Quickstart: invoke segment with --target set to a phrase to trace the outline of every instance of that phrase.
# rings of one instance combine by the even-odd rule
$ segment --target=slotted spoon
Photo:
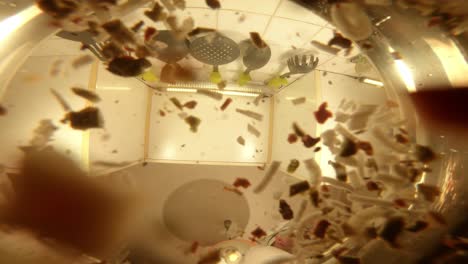
[[[238,84],[242,86],[251,80],[250,73],[251,71],[260,69],[266,65],[270,61],[271,57],[271,50],[269,46],[267,46],[264,48],[259,48],[254,45],[250,39],[248,39],[241,42],[241,46],[245,47],[245,52],[243,56],[243,62],[246,67],[246,69],[240,77],[239,76]]]

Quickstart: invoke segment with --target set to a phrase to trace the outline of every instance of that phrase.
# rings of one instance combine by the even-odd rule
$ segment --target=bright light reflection
[[[35,17],[41,13],[41,10],[35,5],[33,5],[17,14],[13,16],[7,18],[2,21],[0,21],[0,42],[4,41],[6,39],[15,31]]]
[[[416,88],[412,72],[411,71],[407,65],[405,64],[403,60],[395,60],[395,64],[400,75],[400,76],[403,80],[408,91],[411,92],[416,92]]]

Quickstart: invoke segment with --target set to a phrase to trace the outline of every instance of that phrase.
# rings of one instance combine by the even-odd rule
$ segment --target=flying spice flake
[[[240,145],[244,146],[245,144],[245,139],[243,137],[239,136],[236,140]]]
[[[292,133],[288,135],[288,142],[289,144],[293,144],[293,143],[297,142],[298,138],[296,135],[297,134],[292,134]]]
[[[183,110],[183,106],[179,100],[177,98],[173,97],[171,98],[170,99],[170,100],[178,109],[182,111]]]
[[[51,140],[53,135],[58,128],[53,124],[51,120],[47,119],[45,119],[40,121],[38,126],[34,129],[32,138],[29,142],[29,146],[40,149],[41,148],[45,147],[50,141]]]
[[[337,162],[329,161],[328,163],[335,169],[336,177],[339,181],[346,182],[348,177],[347,178],[346,168],[345,166]]]
[[[108,68],[109,71],[117,75],[124,77],[135,77],[140,75],[144,73],[145,69],[151,66],[151,63],[147,59],[141,58],[137,59],[130,57],[119,57],[115,58],[109,63]]]
[[[303,104],[306,102],[306,97],[298,97],[300,98],[296,98],[292,100],[292,102],[294,105],[298,105]]]
[[[308,191],[310,188],[309,182],[307,181],[303,181],[299,182],[290,186],[289,191],[289,195],[290,197],[295,195],[301,193]]]
[[[292,174],[293,173],[297,170],[300,164],[299,160],[295,159],[292,159],[289,164],[287,168],[287,172]]]
[[[207,5],[208,6],[212,9],[219,9],[221,8],[221,4],[220,4],[219,0],[205,0],[205,1]]]
[[[157,32],[156,28],[152,27],[147,27],[144,34],[144,38],[145,42],[146,42],[150,41],[153,37],[157,35],[158,31]]]
[[[162,110],[159,110],[159,114],[162,118],[163,117],[167,114]]]
[[[316,138],[309,136],[311,135],[306,135],[301,138],[301,139],[303,143],[306,148],[311,148],[313,147],[321,140],[320,137]]]
[[[333,38],[329,40],[328,45],[329,46],[337,46],[343,49],[350,49],[352,46],[352,41],[342,36],[340,33],[336,32],[335,32]]]
[[[134,44],[135,42],[135,38],[133,32],[126,27],[121,21],[117,19],[118,20],[113,20],[106,23],[102,25],[102,28],[111,36],[113,40],[122,45],[130,44]]]
[[[373,149],[372,145],[369,142],[365,141],[360,141],[356,143],[357,148],[358,148],[364,151],[368,156],[372,156],[374,152]]]
[[[250,38],[253,43],[258,49],[262,49],[267,47],[268,46],[261,37],[259,33],[257,32],[250,32]]]
[[[260,131],[250,124],[249,123],[247,128],[249,133],[250,133],[256,137],[258,137],[256,138],[260,137],[261,133]]]
[[[162,21],[166,19],[167,17],[167,13],[163,11],[163,7],[157,2],[155,1],[152,9],[144,12],[144,15],[150,19],[154,22]]]
[[[0,104],[0,116],[4,116],[8,114],[8,112],[7,108]]]
[[[201,121],[200,119],[194,116],[189,116],[185,118],[185,122],[190,125],[190,130],[194,133],[196,133],[198,130],[198,126],[200,125]]]
[[[418,220],[414,223],[414,225],[408,227],[406,230],[412,232],[419,232],[425,230],[429,225],[426,221]]]
[[[345,138],[345,139],[342,144],[341,150],[339,154],[339,156],[344,157],[348,157],[352,156],[356,154],[358,150],[357,144],[353,141],[349,139]]]
[[[397,240],[398,236],[404,231],[405,223],[404,219],[401,217],[392,217],[387,220],[382,230],[379,235],[382,239],[386,241],[393,247],[398,247]]]
[[[316,190],[311,190],[309,196],[310,196],[310,200],[312,204],[315,208],[318,208],[319,206],[320,199],[319,192]]]
[[[196,241],[195,241],[191,244],[190,249],[190,253],[195,254],[197,251],[199,247],[199,243]]]
[[[74,69],[78,69],[85,66],[90,64],[94,62],[94,57],[90,55],[83,55],[72,61],[72,66]]]
[[[215,32],[216,30],[212,28],[198,27],[196,27],[196,28],[189,32],[188,35],[190,37],[196,36],[200,34]]]
[[[279,211],[281,215],[284,220],[290,220],[294,218],[294,214],[290,206],[284,199],[280,199],[279,202]]]
[[[222,111],[226,110],[228,106],[232,103],[233,100],[231,98],[227,98],[224,102],[220,108]]]
[[[71,107],[70,106],[66,101],[58,92],[53,89],[50,90],[52,94],[56,99],[64,110],[65,111],[71,111]]]
[[[263,115],[260,114],[249,110],[237,109],[236,108],[236,112],[237,112],[251,118],[256,120],[258,121],[262,121],[263,119]]]
[[[436,159],[436,154],[428,147],[420,145],[416,145],[416,146],[414,149],[414,154],[416,158],[417,159],[422,162],[424,163],[428,163]]]
[[[232,187],[225,186],[224,189],[226,191],[232,192],[238,195],[242,196],[244,194],[241,191],[236,188],[232,188]]]
[[[436,186],[429,185],[427,184],[422,184],[422,183],[417,185],[417,190],[424,198],[425,199],[430,202],[434,202],[436,198],[436,197],[440,196],[441,193],[439,188]]]
[[[258,227],[256,229],[251,232],[251,234],[254,238],[258,239],[262,237],[267,235],[265,231],[262,228]]]
[[[323,239],[324,238],[329,226],[332,224],[329,221],[325,220],[320,220],[315,227],[313,232],[314,236],[318,237]]]
[[[96,103],[100,101],[101,100],[99,96],[95,93],[86,89],[81,88],[77,87],[70,88],[74,94],[83,98],[91,102]]]
[[[100,112],[98,108],[92,107],[87,107],[77,112],[71,112],[67,113],[63,121],[68,122],[73,129],[84,130],[95,128],[99,128],[103,127],[103,120]]]
[[[294,122],[292,127],[294,131],[295,135],[296,135],[301,138],[305,136],[306,136],[306,134],[299,126],[296,122]]]
[[[257,186],[254,190],[254,193],[258,194],[258,193],[262,192],[271,181],[274,176],[278,170],[280,166],[281,162],[277,161],[273,161],[269,167],[268,170],[262,180]]]
[[[240,187],[247,188],[251,186],[251,184],[249,180],[244,178],[236,178],[235,183],[234,181],[233,186],[237,188]]]
[[[197,105],[197,102],[193,100],[191,101],[187,101],[189,102],[184,103],[183,107],[190,109],[194,109]]]
[[[220,82],[217,84],[218,89],[222,90],[226,88],[227,84],[228,83],[224,80]]]
[[[314,113],[316,119],[319,124],[324,124],[327,120],[333,116],[333,114],[329,111],[327,110],[327,106],[328,106],[327,102],[325,102],[320,105],[318,110],[315,112]]]
[[[143,22],[142,20],[134,24],[131,28],[132,31],[136,33],[140,31],[143,26],[145,25],[144,20]]]

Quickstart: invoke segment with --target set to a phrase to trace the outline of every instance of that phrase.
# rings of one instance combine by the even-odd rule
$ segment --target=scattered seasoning
[[[259,33],[257,32],[250,32],[250,38],[253,43],[258,49],[262,49],[267,47],[268,46],[261,37]]]
[[[325,102],[320,105],[318,110],[315,112],[314,113],[316,119],[319,124],[324,124],[327,120],[328,119],[332,117],[333,115],[331,112],[326,109],[328,105],[327,102]]]
[[[144,12],[144,15],[150,19],[154,22],[162,21],[166,19],[167,18],[167,14],[164,12],[162,7],[158,2],[154,2],[154,4],[151,10],[148,10]]]
[[[144,34],[144,38],[145,42],[147,42],[151,40],[156,34],[157,36],[157,32],[156,28],[152,27],[147,27]]]
[[[50,89],[50,90],[52,94],[56,99],[59,103],[65,112],[66,111],[71,111],[71,107],[70,106],[66,101],[58,92],[53,89]]]
[[[319,193],[316,189],[310,191],[310,198],[311,202],[316,209],[317,207],[318,209],[320,200],[319,196]]]
[[[261,133],[260,131],[250,124],[248,124],[248,128],[247,128],[249,133],[250,133],[256,137],[258,137],[256,138],[260,137]]]
[[[224,102],[220,108],[222,111],[226,110],[228,106],[232,103],[233,100],[231,98],[227,98]]]
[[[297,142],[298,138],[296,135],[297,134],[289,134],[288,137],[288,139],[287,139],[290,144],[292,144],[296,142]]]
[[[284,199],[280,199],[279,202],[279,211],[282,216],[283,219],[285,220],[289,220],[293,219],[294,215],[294,214],[290,206]]]
[[[299,126],[295,121],[293,124],[293,128],[295,135],[296,135],[301,138],[305,136],[306,136],[306,134]]]
[[[437,197],[441,194],[440,190],[437,186],[427,185],[429,184],[424,184],[420,183],[422,184],[417,184],[417,189],[418,193],[423,194],[421,195],[425,198],[424,199],[430,202],[434,202],[436,197]]]
[[[251,234],[253,237],[258,239],[262,237],[267,235],[266,233],[262,228],[258,227],[256,229],[251,232]]]
[[[328,220],[320,220],[315,227],[313,232],[314,236],[318,237],[323,239],[324,238],[328,228],[331,224]]]
[[[301,138],[301,139],[305,147],[308,148],[314,147],[321,139],[320,137],[316,138],[311,137],[310,135],[306,135]]]
[[[132,31],[136,33],[139,32],[144,25],[145,24],[144,21],[140,20],[140,21],[134,24],[131,28]]]
[[[398,245],[396,241],[399,235],[404,231],[405,223],[404,219],[401,217],[392,217],[388,219],[384,225],[382,230],[379,235],[382,239],[386,241],[393,247],[398,247]]]
[[[4,116],[8,114],[8,112],[7,108],[6,108],[2,105],[0,105],[0,116]]]
[[[123,56],[125,55],[125,51],[120,48],[119,46],[112,42],[108,42],[110,43],[105,44],[103,48],[102,49],[102,54],[105,58],[109,60],[114,58]],[[90,48],[88,47],[87,47],[88,49]]]
[[[123,24],[121,20],[115,19],[117,20],[112,20],[103,24],[102,27],[112,38],[112,40],[113,40],[119,44],[123,45],[130,44],[134,44],[135,40],[134,33],[130,30]]]
[[[275,175],[279,168],[281,164],[281,162],[277,161],[273,161],[269,167],[262,180],[257,186],[254,190],[254,193],[258,194],[258,193],[262,192],[271,181],[274,175]]]
[[[167,114],[162,110],[159,110],[159,114],[162,118],[163,117]]]
[[[354,141],[347,138],[345,138],[343,144],[342,142],[342,146],[339,156],[344,157],[348,157],[352,156],[356,154],[358,150],[358,146],[357,145]]]
[[[101,100],[99,96],[96,93],[86,89],[76,87],[72,87],[74,88],[71,88],[72,92],[78,96],[79,96],[91,102],[96,103],[100,101]]]
[[[379,186],[376,182],[372,181],[368,181],[366,184],[367,189],[370,191],[379,191],[381,190]]]
[[[191,244],[190,249],[190,253],[195,254],[197,251],[199,247],[199,242],[195,241]]]
[[[424,163],[428,163],[436,159],[436,154],[428,147],[420,145],[416,145],[414,149],[414,154],[416,158],[417,159],[422,162]]]
[[[146,161],[142,163],[142,167],[146,167],[148,165],[148,161],[147,163]]]
[[[169,99],[171,100],[170,101],[180,110],[183,111],[183,106],[179,100],[177,98],[173,97]]]
[[[251,118],[256,120],[258,121],[262,121],[263,119],[263,115],[260,114],[249,110],[245,110],[237,108],[236,111],[237,112]]]
[[[319,152],[321,149],[321,147],[316,147],[314,150],[314,152]]]
[[[130,57],[119,57],[115,58],[109,63],[108,68],[109,71],[117,75],[124,77],[135,77],[142,74],[146,68],[150,67],[151,63],[147,59],[141,58],[137,59]]]
[[[182,106],[189,109],[193,109],[197,106],[197,102],[193,100],[188,102],[187,102]]]
[[[297,169],[299,167],[300,163],[297,159],[292,159],[289,164],[287,168],[287,172],[290,173],[294,173]]]
[[[194,133],[196,133],[198,130],[198,126],[200,125],[201,121],[200,119],[194,116],[189,116],[185,118],[185,122],[190,125],[190,130]]]
[[[369,142],[365,141],[358,141],[356,145],[358,149],[363,150],[368,156],[372,156],[374,152],[373,153],[373,148],[371,144]]]
[[[237,188],[240,187],[247,188],[251,186],[251,184],[249,180],[245,178],[236,178],[235,183],[234,181],[233,186]]]
[[[90,55],[84,55],[77,58],[72,61],[72,66],[74,69],[78,69],[82,67],[91,64],[93,61],[94,63],[94,57]]]
[[[245,14],[241,14],[238,19],[238,23],[243,23],[245,21],[246,17],[246,15]]]
[[[239,136],[236,140],[240,145],[244,146],[245,144],[245,139],[243,137]]]
[[[241,191],[236,188],[225,186],[224,189],[226,191],[232,192],[238,194],[236,195],[241,195],[242,197],[243,193]]]
[[[71,112],[67,113],[63,121],[70,122],[70,126],[74,129],[82,130],[86,130],[92,128],[101,128],[103,125],[103,121],[99,109],[94,107],[87,107],[77,112]]]
[[[411,226],[405,229],[408,231],[413,232],[419,232],[426,229],[429,225],[426,221],[418,220],[417,220],[414,225]]]
[[[188,33],[188,36],[192,37],[200,34],[215,32],[216,30],[212,28],[198,27]]]
[[[334,32],[334,37],[328,41],[328,46],[337,46],[343,49],[350,49],[352,46],[352,41],[344,37],[339,33],[338,32]]]
[[[343,182],[347,182],[347,178],[346,167],[343,165],[337,162],[329,161],[328,163],[335,169],[336,177],[336,179]]]
[[[303,181],[296,183],[290,186],[289,191],[289,196],[291,197],[297,194],[302,193],[309,190],[310,188],[309,182],[307,181]]]
[[[208,6],[212,9],[219,9],[221,8],[221,4],[220,4],[219,0],[205,0],[205,1],[207,5]]]
[[[337,259],[339,263],[340,264],[360,264],[361,262],[360,258],[351,256],[338,256]]]

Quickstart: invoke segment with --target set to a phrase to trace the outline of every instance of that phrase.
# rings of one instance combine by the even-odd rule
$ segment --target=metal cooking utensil
[[[238,84],[242,86],[251,80],[250,73],[251,71],[259,69],[263,67],[270,61],[271,57],[271,50],[269,46],[267,46],[264,48],[259,48],[254,45],[250,39],[248,39],[241,42],[241,43],[245,48],[245,52],[243,56],[243,62],[246,67],[246,69],[240,77],[239,76]]]
[[[189,54],[189,41],[186,39],[178,39],[171,31],[167,30],[159,31],[157,35],[153,37],[151,42],[147,44],[148,48],[155,51],[156,57],[160,60],[169,64],[175,63],[181,60]],[[165,44],[164,46],[158,45],[158,42]]]
[[[305,74],[310,72],[314,70],[317,66],[319,62],[319,59],[314,57],[313,55],[303,55],[301,59],[297,54],[296,56],[289,58],[287,62],[289,70],[289,72],[282,75],[281,76],[281,77],[285,77],[287,78],[295,74]]]
[[[231,39],[222,35],[218,33],[212,33],[205,36],[197,38],[190,43],[190,52],[193,57],[203,63],[213,66],[213,71],[210,78],[212,82],[216,83],[220,83],[222,80],[221,76],[219,73],[218,66],[221,65],[227,64],[237,59],[240,55],[240,50],[238,44]]]

